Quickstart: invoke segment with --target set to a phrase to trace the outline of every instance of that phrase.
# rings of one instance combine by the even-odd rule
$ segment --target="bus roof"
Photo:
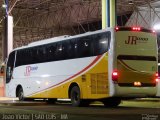
[[[34,42],[28,44],[27,46],[33,46],[40,45],[48,43],[55,41],[61,40],[71,36],[67,35],[62,35],[64,36],[60,36],[52,38],[47,39]]]
[[[108,29],[99,30],[91,32],[87,32],[82,34],[72,36],[66,35],[55,37],[47,39],[42,40],[28,44],[28,45],[20,47],[14,49],[13,51],[21,49],[23,49],[36,46],[42,45],[50,43],[58,42],[59,41],[66,40],[74,38],[81,37],[94,34],[99,33],[105,31],[103,32],[108,31],[110,31],[114,29],[112,28],[106,28]]]

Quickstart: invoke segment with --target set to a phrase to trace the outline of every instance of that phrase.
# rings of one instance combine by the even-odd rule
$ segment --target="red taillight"
[[[154,30],[152,30],[152,33],[156,35],[156,31]]]
[[[112,76],[112,80],[114,81],[118,81],[118,71],[113,71]]]
[[[141,29],[140,27],[136,29],[138,29],[139,32]]]
[[[156,72],[155,76],[158,77],[159,76],[157,72]]]
[[[156,33],[156,31],[154,30],[151,31],[154,33]]]
[[[132,30],[135,31],[140,31],[142,29],[139,27],[133,27]]]
[[[155,78],[155,82],[159,82],[159,75],[156,71]]]
[[[154,80],[157,82],[159,82],[159,79],[157,78]]]
[[[119,30],[119,27],[116,27],[115,30]]]
[[[135,26],[134,28],[133,26],[132,30],[136,30]]]

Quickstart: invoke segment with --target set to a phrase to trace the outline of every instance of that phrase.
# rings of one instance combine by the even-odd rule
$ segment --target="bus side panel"
[[[41,46],[39,45],[34,49],[30,46],[23,47],[17,49],[17,53],[16,62],[14,65],[15,66],[10,73],[12,73],[12,76],[8,74],[5,76],[9,75],[8,85],[6,85],[7,91],[9,97],[16,97],[16,90],[19,85],[22,86],[23,91],[25,97],[40,98],[68,98],[68,93],[70,85],[75,82],[79,85],[81,92],[81,98],[86,99],[98,99],[105,98],[109,96],[109,90],[108,86],[110,87],[108,80],[108,76],[110,68],[108,72],[108,61],[109,57],[107,52],[110,39],[110,31],[112,35],[112,33],[109,28],[109,31],[103,30],[101,35],[101,31],[91,35],[92,41],[96,39],[95,44],[91,44],[92,47],[95,47],[94,53],[88,55],[88,56],[84,55],[84,56],[80,55],[79,58],[73,54],[74,57],[72,58],[61,58],[54,59],[57,56],[53,56],[54,58],[50,58],[50,60],[43,60],[41,54],[30,54],[30,53],[41,50]],[[52,45],[54,46],[61,43],[60,41]],[[77,44],[73,44],[72,47],[77,48]],[[27,56],[26,59],[21,59],[24,55]],[[60,51],[59,46],[55,48]],[[89,46],[85,42],[84,46]],[[90,35],[89,32],[86,36]],[[48,53],[50,52],[47,47]],[[8,66],[8,70],[11,68]],[[13,68],[13,65],[10,66]],[[46,46],[44,50],[46,50]],[[51,44],[46,44],[49,45]]]
[[[99,99],[108,97],[109,92],[108,83],[108,54],[104,55],[103,55],[92,68],[75,78],[68,81],[59,85],[59,86],[48,88],[50,89],[45,90],[35,94],[30,95],[27,97],[36,98],[45,98],[43,97],[52,98],[68,98],[68,93],[69,87],[71,83],[76,83],[79,85],[81,92],[81,98],[84,99]]]

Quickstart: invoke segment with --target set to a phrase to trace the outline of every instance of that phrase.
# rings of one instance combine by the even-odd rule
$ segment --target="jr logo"
[[[32,72],[37,70],[39,68],[37,66],[33,67],[29,66],[26,66],[26,69],[24,73],[24,76],[30,76],[30,75]]]
[[[128,40],[125,41],[125,45],[126,44],[136,45],[137,43],[137,39],[139,39],[135,36],[128,36]]]
[[[24,74],[26,76],[30,76],[31,66],[26,66],[26,70]]]
[[[149,39],[148,38],[144,38],[135,36],[128,36],[128,40],[125,40],[125,44],[136,45],[138,44],[136,43],[147,43]]]

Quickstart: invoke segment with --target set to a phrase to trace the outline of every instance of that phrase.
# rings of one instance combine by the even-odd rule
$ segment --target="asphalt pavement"
[[[102,106],[104,105],[98,102],[94,103],[93,103],[88,107],[72,107],[70,103],[71,102],[62,101],[58,102],[55,104],[47,104],[46,102],[42,101],[37,101],[31,102],[33,101],[20,102],[15,99],[13,100],[0,100],[0,119],[3,120],[12,120],[10,119],[19,120],[56,120],[54,119],[61,120],[160,120],[160,98],[155,98],[151,99],[139,99],[126,101],[122,101],[122,102],[118,107],[114,108],[109,108]]]

